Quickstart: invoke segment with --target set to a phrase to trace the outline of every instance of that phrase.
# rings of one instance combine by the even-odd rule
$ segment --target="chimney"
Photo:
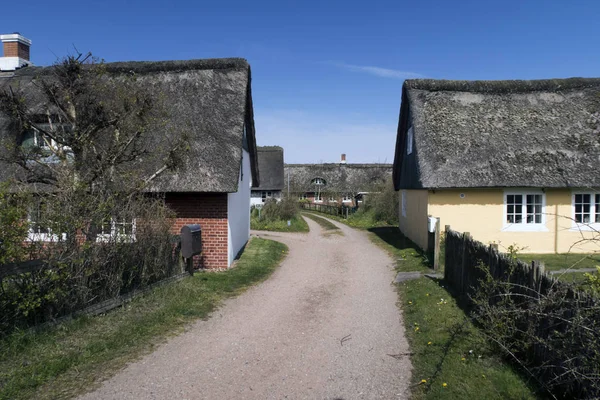
[[[341,154],[341,159],[340,163],[342,164],[346,164],[346,154]]]
[[[0,35],[0,40],[3,44],[4,57],[0,57],[0,71],[13,71],[17,69],[31,65],[30,58],[30,47],[32,42],[17,32],[10,34],[6,34]]]

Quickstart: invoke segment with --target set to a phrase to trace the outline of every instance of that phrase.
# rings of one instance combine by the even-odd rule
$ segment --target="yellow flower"
[[[426,296],[430,296],[429,292],[428,294],[427,292]]]
[[[412,304],[412,301],[409,301],[408,304]]]
[[[463,358],[462,356],[461,361],[465,361],[466,360],[464,356]]]
[[[443,387],[447,387],[447,383],[444,382],[442,385]]]
[[[421,381],[422,385],[423,383],[427,383],[427,380],[426,379],[422,379]]]
[[[430,340],[427,344],[427,345],[431,345],[432,343]]]
[[[418,326],[417,327],[416,326],[414,330],[417,331],[420,329]]]

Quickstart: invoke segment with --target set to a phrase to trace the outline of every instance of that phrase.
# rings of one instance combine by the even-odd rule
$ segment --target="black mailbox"
[[[193,256],[201,253],[202,251],[201,226],[198,224],[190,224],[182,227],[180,232],[181,234],[181,253],[182,257],[189,259]]]

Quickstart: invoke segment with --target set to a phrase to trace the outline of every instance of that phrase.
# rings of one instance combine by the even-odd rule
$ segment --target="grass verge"
[[[474,326],[446,289],[443,282],[423,277],[418,279],[398,284],[407,335],[412,352],[412,391],[414,399],[536,399],[534,392],[521,375],[499,357],[497,349],[490,343],[478,328]]]
[[[308,213],[304,213],[305,216],[318,223],[323,229],[327,231],[330,230],[339,230],[339,228],[335,225],[329,221],[314,214]]]
[[[275,269],[287,252],[287,247],[280,243],[255,237],[248,244],[235,268],[222,273],[197,273],[192,277],[157,289],[112,312],[96,317],[81,317],[55,327],[36,332],[30,331],[16,332],[0,341],[0,399],[47,399],[70,398],[91,388],[100,381],[111,376],[126,364],[151,351],[153,347],[162,342],[169,336],[182,331],[189,322],[206,317],[226,298],[239,294],[250,286],[267,278]]]
[[[282,232],[308,232],[309,230],[308,224],[306,222],[299,214],[290,220],[290,227],[287,223],[287,220],[265,221],[259,221],[258,218],[254,217],[251,218],[251,229],[256,230],[260,230]]]
[[[400,272],[415,272],[432,273],[433,271],[429,266],[429,262],[426,256],[422,250],[402,233],[397,227],[375,227],[367,230],[371,233],[369,236],[372,242],[387,251],[396,263],[396,269]]]

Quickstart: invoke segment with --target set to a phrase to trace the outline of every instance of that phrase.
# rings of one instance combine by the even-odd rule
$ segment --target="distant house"
[[[479,241],[499,243],[504,248],[516,244],[523,252],[542,253],[587,252],[600,250],[599,242],[590,242],[600,228],[600,79],[573,78],[531,81],[472,81],[409,80],[404,83],[394,163],[394,181],[396,190],[401,191],[399,210],[401,231],[423,248],[427,247],[427,221],[429,215],[440,218],[442,229],[446,224],[459,231],[469,232]]]
[[[339,163],[305,164],[286,164],[284,169],[286,180],[289,179],[290,192],[300,199],[319,204],[344,205],[353,206],[362,200],[364,194],[370,190],[376,184],[385,182],[392,174],[392,164],[352,164],[346,163],[346,155],[343,153]]]
[[[279,201],[282,197],[282,191],[284,187],[284,157],[283,148],[276,146],[263,146],[257,148],[258,160],[258,166],[260,178],[260,185],[252,188],[251,197],[251,205],[262,204],[271,198]]]
[[[165,105],[166,118],[160,125],[154,127],[156,135],[148,135],[151,142],[166,132],[177,131],[169,128],[184,127],[189,137],[189,150],[182,153],[181,167],[174,171],[166,171],[154,181],[149,191],[163,195],[165,201],[176,213],[176,219],[171,231],[177,235],[184,224],[197,223],[201,225],[204,250],[202,256],[195,259],[195,264],[205,268],[228,268],[248,240],[250,223],[249,212],[251,185],[259,183],[249,63],[242,59],[211,59],[203,60],[146,62],[119,62],[106,64],[107,76],[113,79],[133,74],[138,77],[137,82],[152,91]],[[47,73],[52,67],[43,68],[27,66],[16,70],[0,72],[0,90],[19,87],[35,98],[37,77]],[[0,139],[11,137],[23,141],[24,132],[14,132],[6,115],[0,115]],[[0,180],[4,181],[20,172],[0,161]],[[135,161],[149,169],[157,168],[153,159]],[[150,149],[155,148],[157,143],[144,143]],[[23,37],[19,45],[32,43]],[[30,54],[21,49],[19,54]],[[12,41],[15,35],[8,35]]]

